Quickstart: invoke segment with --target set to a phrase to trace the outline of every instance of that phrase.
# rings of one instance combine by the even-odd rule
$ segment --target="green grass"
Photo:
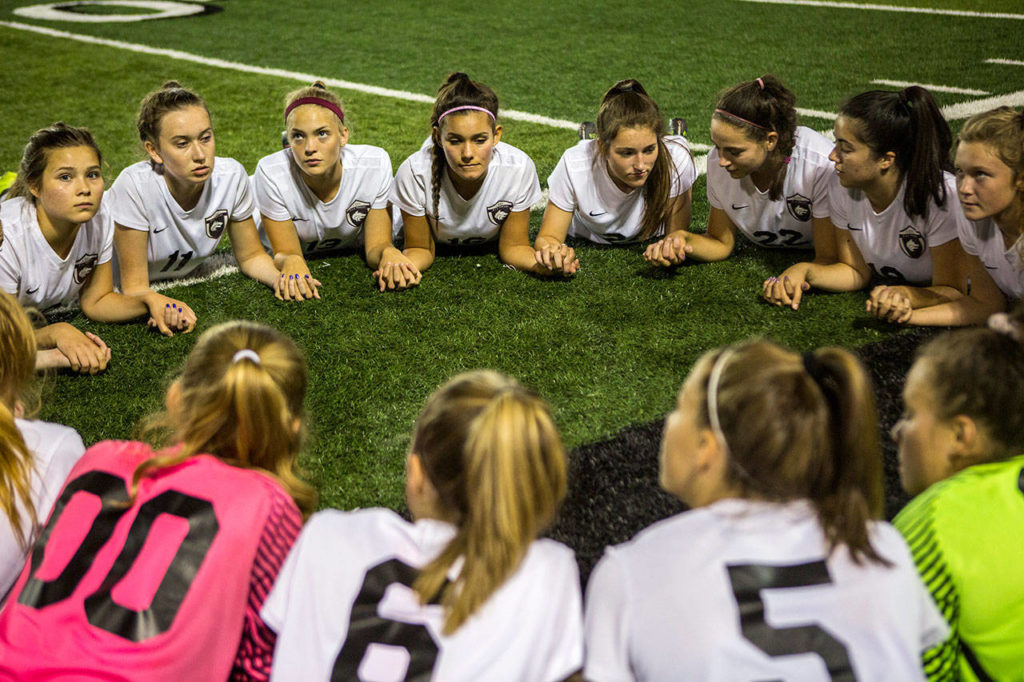
[[[308,355],[312,378],[307,403],[314,435],[304,459],[328,506],[402,505],[402,462],[412,422],[427,395],[452,373],[475,367],[494,367],[516,376],[548,398],[569,446],[587,443],[664,414],[695,357],[711,347],[753,334],[768,334],[800,349],[835,343],[854,347],[899,332],[863,316],[863,294],[809,296],[799,314],[760,304],[757,285],[797,257],[744,246],[727,262],[658,273],[643,264],[640,247],[579,247],[583,270],[573,281],[544,281],[504,269],[492,252],[439,258],[417,289],[396,295],[378,294],[359,255],[314,261],[312,270],[324,283],[322,302],[277,303],[268,290],[238,274],[169,292],[198,311],[201,331],[224,319],[258,319],[289,332]],[[421,6],[400,2],[350,3],[222,0],[223,12],[195,18],[113,25],[51,24],[57,29],[429,94],[450,70],[463,70],[495,87],[506,107],[573,120],[592,118],[601,93],[619,77],[638,76],[669,114],[688,117],[692,140],[704,143],[715,93],[736,81],[772,70],[797,92],[802,106],[830,111],[843,97],[871,87],[871,78],[914,80],[1005,92],[1019,72],[981,63],[986,57],[1018,57],[1020,22],[758,5],[736,2],[691,2],[659,15],[637,4],[606,2],[501,5],[444,2]],[[142,158],[132,122],[141,96],[172,77],[204,94],[213,113],[218,155],[236,157],[251,173],[259,158],[279,148],[282,99],[299,83],[0,28],[0,169],[13,169],[31,132],[56,120],[92,127],[106,156],[108,185],[122,168]],[[87,441],[127,436],[139,417],[159,407],[164,385],[194,344],[196,335],[159,339],[140,325],[100,325],[75,316],[73,323],[102,335],[115,354],[108,372],[96,377],[57,376],[46,383],[42,417],[75,426]],[[396,168],[427,136],[428,105],[344,91],[353,142],[384,146]],[[564,149],[576,141],[571,131],[505,120],[505,140],[532,155],[543,184]],[[707,213],[703,178],[694,189],[694,226],[703,226]],[[969,9],[1013,12],[1019,3],[987,2]],[[928,6],[963,7],[965,3],[943,0]],[[941,103],[959,102],[964,96],[940,95]],[[23,20],[0,8],[0,20]]]

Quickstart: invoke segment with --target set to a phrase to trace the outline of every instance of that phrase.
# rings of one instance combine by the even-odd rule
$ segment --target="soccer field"
[[[0,170],[14,170],[30,133],[57,120],[92,128],[105,155],[107,187],[124,167],[142,158],[133,122],[141,96],[172,78],[204,95],[213,115],[218,155],[237,158],[252,173],[259,158],[279,148],[284,93],[319,77],[334,87],[346,103],[352,142],[382,146],[396,168],[426,137],[433,93],[449,71],[461,70],[494,87],[506,112],[504,139],[533,157],[543,184],[563,151],[576,142],[575,123],[593,118],[602,93],[619,78],[638,77],[668,116],[685,116],[699,166],[709,146],[709,123],[717,92],[736,82],[773,72],[797,94],[803,124],[825,131],[840,100],[859,91],[915,83],[931,87],[955,131],[968,115],[999,105],[1024,106],[1024,11],[1019,0],[920,0],[895,7],[844,3],[746,0],[697,0],[659,8],[613,1],[492,3],[310,0],[299,5],[268,0],[218,0],[187,16],[129,21],[153,14],[144,2],[83,4],[57,14],[23,13],[34,2],[3,0],[0,14]],[[418,288],[398,294],[379,294],[358,253],[311,261],[313,272],[324,284],[321,302],[276,302],[269,290],[235,272],[169,290],[199,314],[199,332],[223,320],[250,317],[287,331],[306,352],[312,376],[307,402],[313,436],[303,460],[326,506],[345,508],[381,505],[403,510],[402,465],[413,420],[428,393],[455,372],[486,366],[514,375],[549,400],[567,445],[579,450],[633,427],[619,457],[647,470],[656,459],[657,426],[696,356],[712,347],[758,333],[800,349],[830,344],[858,347],[899,337],[904,352],[917,336],[864,315],[864,293],[812,295],[796,314],[760,303],[759,284],[802,255],[741,246],[727,262],[659,272],[643,264],[641,246],[610,248],[580,245],[581,273],[571,281],[545,281],[506,269],[490,251],[439,257]],[[114,351],[109,371],[96,377],[55,376],[44,386],[42,418],[77,427],[86,442],[127,437],[139,418],[159,407],[166,382],[188,353],[198,334],[160,338],[140,324],[100,326],[71,311],[66,319],[101,336]],[[625,493],[600,497],[627,510],[651,505],[654,493],[629,484]],[[702,230],[708,214],[703,178],[694,187],[694,229]],[[598,540],[624,538],[581,521],[560,535],[599,534]],[[565,515],[622,516],[615,508],[595,511],[575,502]],[[596,487],[610,484],[589,474],[579,480]],[[598,499],[576,486],[572,500]]]

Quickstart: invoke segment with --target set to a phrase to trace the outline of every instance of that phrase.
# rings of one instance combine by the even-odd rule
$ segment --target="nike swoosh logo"
[[[158,229],[154,229],[153,232],[154,234],[159,233],[166,230],[167,228],[166,226]]]
[[[999,269],[998,266],[991,266],[985,265],[986,269],[991,270],[997,270]]]
[[[26,294],[30,295],[35,293],[39,290],[39,286],[35,287],[37,288],[32,289],[28,289],[26,290]]]
[[[860,227],[854,227],[850,224],[848,222],[847,226],[847,230],[854,231],[863,231],[864,228]]]
[[[732,204],[732,209],[735,210],[739,210],[745,208],[746,208],[750,205],[740,205]]]
[[[606,211],[596,212],[590,211],[589,214],[591,217],[595,217],[606,214],[608,212]]]
[[[291,218],[292,222],[307,222],[310,220],[303,218],[302,218],[295,217]]]

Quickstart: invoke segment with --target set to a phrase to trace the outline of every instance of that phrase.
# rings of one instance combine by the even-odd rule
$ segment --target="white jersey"
[[[809,128],[801,126],[796,129],[795,143],[787,167],[780,198],[775,201],[770,200],[768,191],[759,190],[749,175],[737,180],[732,178],[719,164],[718,149],[712,149],[707,158],[707,197],[710,205],[725,212],[730,220],[746,238],[761,246],[772,248],[809,248],[813,246],[813,218],[828,218],[830,214],[828,196],[830,182],[836,171],[829,158],[833,145],[827,138]]]
[[[261,215],[273,221],[292,221],[305,253],[357,247],[363,245],[365,220],[370,209],[386,209],[393,182],[390,158],[384,150],[376,146],[347,144],[341,148],[342,178],[337,194],[328,202],[321,201],[305,183],[303,175],[294,162],[291,148],[281,150],[261,159],[252,178],[253,193]],[[261,240],[269,242],[261,226]]]
[[[958,222],[958,235],[965,252],[979,258],[991,277],[1006,297],[1013,299],[1024,299],[1024,236],[1020,237],[1012,247],[1006,248],[1003,236],[995,222],[990,217],[977,221],[970,221],[965,218]]]
[[[903,204],[906,187],[905,180],[892,204],[876,214],[862,190],[843,188],[836,178],[830,185],[829,200],[833,225],[849,232],[864,260],[875,274],[900,283],[927,285],[932,282],[932,261],[929,249],[957,239],[957,221],[962,212],[959,203],[954,175],[943,172],[946,198],[944,207],[938,207],[933,200],[929,199],[927,219],[917,216],[912,218],[907,215]]]
[[[486,680],[546,682],[561,681],[583,666],[582,614],[578,570],[571,549],[549,539],[534,540],[516,572],[452,635],[442,635],[444,612],[436,602],[422,606],[411,587],[420,569],[439,554],[455,534],[454,526],[430,519],[410,524],[387,509],[370,509],[351,512],[325,511],[315,514],[305,526],[262,609],[262,620],[277,633],[272,680],[341,680],[384,682],[412,679],[450,682]]]
[[[183,210],[171,194],[164,177],[152,168],[149,161],[139,162],[124,169],[109,189],[113,199],[111,211],[115,223],[126,228],[149,232],[147,257],[150,281],[184,277],[214,252],[229,223],[249,219],[255,211],[247,174],[240,163],[230,158],[216,157],[211,175],[205,183],[198,203],[190,211]]]
[[[93,218],[80,226],[67,257],[61,259],[44,237],[39,226],[34,202],[22,197],[16,197],[0,203],[0,222],[2,229],[0,240],[0,289],[15,296],[23,307],[33,307],[42,310],[61,304],[69,305],[77,302],[81,289],[97,265],[110,262],[113,251],[113,224],[106,202],[102,202],[99,210]]]
[[[625,193],[615,185],[607,170],[606,162],[599,152],[597,140],[583,140],[564,152],[548,179],[549,201],[558,208],[573,214],[568,235],[603,244],[637,241],[640,237],[645,201],[642,187]],[[670,193],[671,198],[684,194],[692,186],[698,176],[685,137],[669,135],[662,138],[670,153],[674,175]],[[662,224],[653,236],[662,236],[666,227]]]
[[[890,568],[872,562],[856,565],[843,545],[827,556],[827,544],[813,508],[806,500],[783,504],[727,499],[656,523],[628,543],[607,549],[587,585],[585,678],[594,682],[623,681],[699,680],[706,682],[765,680],[886,680],[896,682],[924,680],[920,655],[924,649],[943,640],[949,629],[919,577],[908,549],[898,532],[885,522],[875,522],[870,535],[874,548],[894,565]]]
[[[82,440],[76,430],[66,426],[41,421],[16,419],[15,423],[25,442],[32,459],[33,468],[30,490],[40,528],[45,524],[50,511],[69,473],[85,450]],[[4,601],[9,590],[21,572],[27,554],[18,544],[10,526],[3,522],[0,526],[0,605]],[[23,526],[27,538],[31,540],[32,529]],[[22,509],[22,519],[27,518]]]
[[[529,210],[542,196],[534,163],[530,157],[516,147],[500,142],[495,147],[482,185],[471,199],[464,199],[458,194],[447,173],[442,173],[441,188],[438,205],[439,225],[433,225],[432,173],[432,140],[428,139],[419,150],[401,164],[396,174],[391,200],[397,208],[412,216],[427,216],[436,242],[454,244],[479,244],[496,239],[505,220],[511,213]]]

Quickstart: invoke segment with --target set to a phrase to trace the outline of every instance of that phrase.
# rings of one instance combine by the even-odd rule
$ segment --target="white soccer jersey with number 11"
[[[171,194],[164,177],[152,168],[149,161],[139,162],[124,169],[111,187],[112,212],[115,223],[126,228],[149,232],[147,256],[150,281],[185,277],[214,251],[230,222],[242,221],[252,217],[255,209],[246,172],[240,163],[230,158],[216,157],[212,173],[205,183],[198,203],[190,210],[183,210]]]
[[[608,549],[589,580],[586,611],[586,678],[592,682],[688,680],[707,682],[778,680],[822,681],[843,680],[907,682],[923,680],[920,652],[945,638],[948,628],[921,582],[903,538],[887,523],[874,523],[871,536],[876,551],[894,564],[890,568],[873,562],[854,564],[844,546],[829,554],[814,508],[804,500],[782,504],[729,499],[672,517],[649,528],[628,543]]]
[[[453,525],[426,519],[411,525],[389,510],[371,509],[353,512],[325,511],[314,515],[304,528],[262,610],[263,621],[278,633],[272,680],[340,680],[366,682],[398,682],[408,679],[454,682],[562,681],[582,666],[582,623],[578,572],[572,551],[557,542],[542,539],[532,542],[519,568],[453,635],[442,635],[444,612],[436,603],[422,606],[411,588],[419,569],[439,554],[455,533]]]

